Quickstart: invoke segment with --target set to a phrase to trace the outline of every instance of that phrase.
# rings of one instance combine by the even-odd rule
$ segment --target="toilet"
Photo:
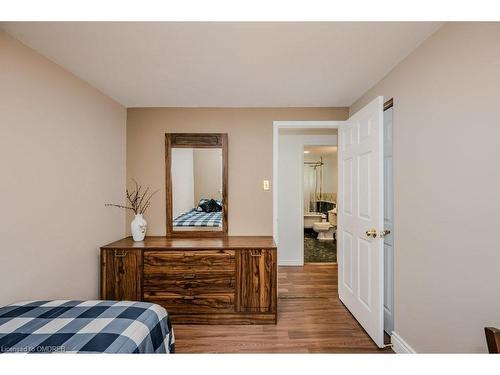
[[[317,240],[334,240],[334,234],[336,230],[336,207],[332,210],[328,211],[328,221],[325,221],[313,223],[313,230],[318,233]]]

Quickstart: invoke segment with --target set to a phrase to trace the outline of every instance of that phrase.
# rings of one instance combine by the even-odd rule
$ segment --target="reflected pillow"
[[[203,212],[203,210],[201,206],[203,204],[210,200],[209,199],[203,198],[201,198],[196,208],[197,211],[199,212]]]
[[[218,212],[222,211],[222,204],[219,204],[217,200],[211,199],[201,199],[199,204],[197,208],[197,211],[201,212],[205,212],[209,213],[214,212]]]

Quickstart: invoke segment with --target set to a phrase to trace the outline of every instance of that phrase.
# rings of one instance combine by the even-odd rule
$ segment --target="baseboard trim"
[[[393,331],[391,335],[391,344],[392,342],[394,352],[400,354],[416,354],[417,352],[404,340],[397,333]]]
[[[278,262],[278,266],[303,266],[303,264],[298,260],[279,260]]]

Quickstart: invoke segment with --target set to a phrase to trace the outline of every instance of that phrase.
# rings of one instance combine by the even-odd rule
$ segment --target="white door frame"
[[[278,238],[278,161],[278,151],[279,129],[337,129],[345,124],[345,121],[273,121],[273,179],[272,183],[273,199],[273,237],[279,247]],[[303,261],[303,253],[302,255],[302,263]]]

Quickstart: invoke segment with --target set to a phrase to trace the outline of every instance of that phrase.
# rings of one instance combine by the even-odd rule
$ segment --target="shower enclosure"
[[[324,191],[324,173],[323,169],[326,163],[323,160],[323,156],[320,156],[318,160],[310,161],[304,161],[304,207],[305,215],[312,214],[326,214],[327,212],[335,207],[336,197],[336,192],[329,191],[327,192]]]

